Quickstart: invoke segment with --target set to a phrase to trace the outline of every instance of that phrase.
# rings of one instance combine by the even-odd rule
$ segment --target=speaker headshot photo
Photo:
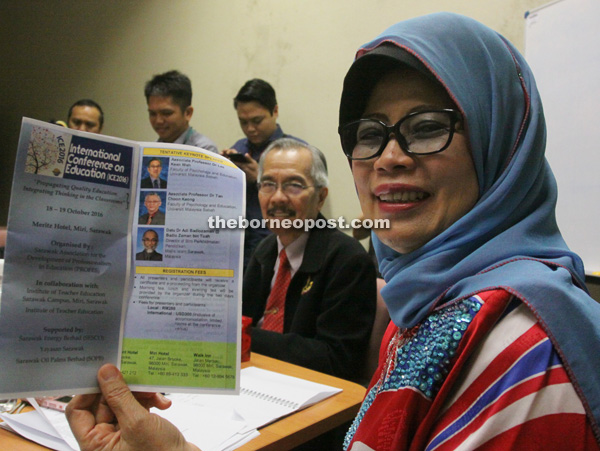
[[[168,158],[154,157],[143,157],[143,167],[144,165],[140,187],[143,189],[153,188],[154,189],[167,189],[168,167]]]
[[[140,215],[138,220],[138,224],[143,225],[158,225],[162,226],[165,225],[165,207],[162,205],[166,204],[165,199],[165,192],[146,191],[148,192],[142,192],[140,196]]]
[[[157,251],[158,248],[162,249],[162,241],[161,236],[163,233],[163,229],[142,228],[138,228],[138,242],[137,249],[141,249],[136,255],[136,260],[141,261],[163,261],[163,255]]]

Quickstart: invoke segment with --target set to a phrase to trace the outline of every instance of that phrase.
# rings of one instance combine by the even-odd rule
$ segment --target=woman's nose
[[[374,162],[374,168],[382,170],[389,171],[399,168],[412,166],[415,160],[413,156],[407,152],[403,150],[395,136],[392,134],[382,153]]]

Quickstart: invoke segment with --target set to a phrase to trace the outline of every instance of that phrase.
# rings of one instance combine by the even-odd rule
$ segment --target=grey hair
[[[292,138],[281,138],[272,142],[263,152],[259,160],[258,176],[257,180],[261,182],[264,166],[264,162],[268,153],[275,150],[307,149],[311,154],[312,158],[312,162],[310,171],[310,175],[316,187],[320,188],[328,186],[328,177],[327,164],[325,156],[319,149],[315,147]]]
[[[148,198],[146,197],[155,196],[160,198],[160,194],[159,196],[158,192],[149,192],[145,194],[144,201]],[[162,202],[162,199],[161,200]]]

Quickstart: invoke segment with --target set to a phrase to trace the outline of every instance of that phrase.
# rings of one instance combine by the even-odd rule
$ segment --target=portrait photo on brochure
[[[164,226],[166,218],[165,214],[166,212],[166,193],[162,191],[147,190],[140,193],[140,199],[138,225]]]
[[[169,158],[163,157],[143,157],[140,187],[142,189],[166,189],[168,184],[168,180]]]
[[[161,228],[145,227],[138,228],[138,233],[136,247],[137,252],[135,258],[138,261],[163,261],[163,245],[164,229]]]

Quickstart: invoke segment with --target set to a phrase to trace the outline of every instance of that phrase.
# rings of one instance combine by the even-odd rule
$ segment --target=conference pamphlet
[[[233,219],[245,215],[245,180],[243,172],[227,159],[211,152],[184,145],[134,141],[78,131],[24,117],[17,152],[10,206],[0,308],[0,398],[43,396],[97,392],[96,372],[103,363],[119,365],[130,387],[135,390],[192,393],[234,393],[239,391],[243,229],[210,229],[207,218],[217,215]]]

